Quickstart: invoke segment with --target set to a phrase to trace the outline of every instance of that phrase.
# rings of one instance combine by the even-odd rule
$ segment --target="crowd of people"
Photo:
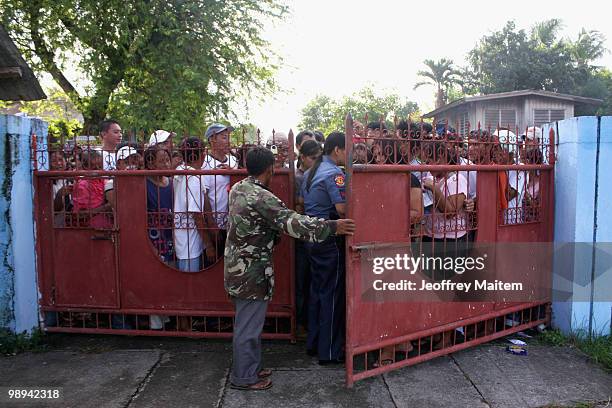
[[[334,131],[325,137],[320,132],[308,130],[300,131],[295,138],[297,161],[289,163],[291,145],[286,134],[277,132],[262,145],[274,154],[274,168],[294,167],[295,210],[308,216],[328,220],[343,219],[346,211],[346,180],[344,170],[349,159],[355,167],[374,165],[409,165],[409,212],[413,239],[435,256],[442,250],[456,257],[475,236],[478,172],[468,166],[483,164],[516,165],[513,170],[498,170],[498,209],[500,225],[538,221],[541,190],[539,170],[522,170],[520,166],[526,164],[543,164],[547,162],[544,145],[536,130],[527,130],[523,138],[510,141],[501,131],[475,130],[462,137],[450,127],[402,121],[391,131],[381,121],[364,124],[354,121],[351,153],[346,151],[346,134]],[[223,258],[227,236],[229,195],[233,173],[224,170],[245,168],[247,152],[256,145],[247,143],[233,149],[230,137],[233,127],[217,123],[209,126],[203,137],[185,137],[177,143],[175,134],[165,130],[154,131],[145,145],[122,141],[122,128],[116,120],[106,120],[100,124],[101,149],[93,149],[76,146],[49,151],[49,169],[57,171],[73,170],[108,171],[151,170],[146,176],[146,190],[149,239],[156,254],[162,262],[185,273],[199,272]],[[330,236],[322,242],[295,241],[295,282],[298,334],[307,334],[308,353],[318,356],[321,364],[341,362],[343,358],[345,287],[344,242],[342,237]],[[107,174],[54,178],[53,189],[54,222],[56,227],[111,228],[117,203],[114,177]],[[151,328],[161,328],[166,321],[163,316],[151,316]],[[436,166],[420,171],[422,165]]]

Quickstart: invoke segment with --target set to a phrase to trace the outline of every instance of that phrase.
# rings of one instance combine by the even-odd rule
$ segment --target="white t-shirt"
[[[517,190],[517,196],[508,202],[508,209],[504,211],[504,219],[506,224],[514,224],[523,222],[523,214],[522,205],[525,192],[525,187],[528,181],[528,173],[525,171],[512,170],[508,172],[508,187]]]
[[[105,195],[108,191],[110,191],[114,189],[114,178],[104,179],[104,191]]]
[[[425,208],[431,206],[433,203],[433,196],[430,190],[423,189],[423,207]],[[432,176],[430,172],[426,171],[421,172],[417,171],[412,171],[411,173],[418,178],[421,185],[424,178],[431,178]],[[420,161],[415,158],[413,158],[410,164],[415,166],[422,165]]]
[[[205,177],[200,175],[176,175],[173,182],[174,190],[174,238],[175,254],[178,259],[191,259],[199,257],[202,253],[205,247],[201,239],[194,219],[190,212],[197,213],[202,213],[204,209],[204,205],[205,193],[208,189],[206,185]],[[195,170],[195,168],[182,164],[177,167],[177,170]]]
[[[67,210],[64,208],[60,211],[56,213],[54,209],[54,227],[61,227],[65,226],[65,216],[64,212]],[[60,190],[69,184],[63,179],[59,179],[54,182],[52,186],[53,200],[55,200]]]
[[[117,169],[116,168],[116,152],[114,151],[110,151],[104,150],[102,151],[103,163],[103,168],[105,171],[109,171]]]
[[[428,236],[441,239],[443,238],[452,239],[459,238],[465,235],[468,229],[468,220],[463,207],[453,217],[446,217],[439,209],[434,207],[431,216],[426,216],[425,225],[425,231]],[[448,173],[446,177],[436,182],[436,184],[444,195],[448,197],[463,193],[467,197],[468,191],[467,180],[461,172]]]
[[[476,197],[477,189],[477,171],[462,171],[460,172],[468,181],[468,196],[465,198],[473,199]],[[474,164],[468,159],[460,156],[460,165],[469,165]]]
[[[55,199],[60,190],[67,185],[66,180],[62,179],[58,179],[53,183],[52,188],[53,199]]]
[[[206,186],[210,188],[209,197],[211,206],[217,226],[221,229],[226,229],[227,223],[228,201],[230,186],[230,176],[226,175],[204,175]],[[238,167],[237,161],[235,157],[231,155],[227,155],[224,161],[219,161],[210,155],[207,155],[202,166],[202,170],[212,170],[222,168],[230,168],[234,169]]]

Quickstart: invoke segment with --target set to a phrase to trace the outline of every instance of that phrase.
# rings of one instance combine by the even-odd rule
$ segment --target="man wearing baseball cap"
[[[174,133],[163,130],[157,130],[150,135],[148,147],[151,147],[157,145],[168,150],[172,149],[172,136],[174,136]]]
[[[206,140],[210,140],[211,137],[223,132],[227,131],[229,136],[229,132],[231,132],[235,129],[231,126],[227,126],[222,124],[216,123],[210,125],[207,129],[205,133]]]
[[[207,128],[205,136],[208,142],[208,150],[201,170],[231,169],[236,169],[238,166],[236,158],[230,154],[230,134],[235,128],[218,123],[214,123]],[[209,197],[214,219],[219,230],[216,238],[217,259],[221,258],[223,254],[227,232],[228,197],[230,186],[230,175],[206,175],[206,183],[209,187]]]
[[[135,148],[129,145],[121,147],[117,152],[116,157],[116,170],[136,170],[142,167],[142,157]]]

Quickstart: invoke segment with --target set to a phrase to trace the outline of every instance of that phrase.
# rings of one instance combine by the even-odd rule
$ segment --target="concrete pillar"
[[[610,117],[581,117],[568,119],[551,125],[555,129],[558,146],[555,173],[555,250],[553,285],[553,325],[568,334],[577,332],[603,334],[609,334],[612,308],[612,296],[610,250],[608,243],[612,242],[612,184],[606,181],[612,169],[612,122]],[[550,127],[546,126],[543,132],[548,133]]]
[[[31,135],[35,134],[42,139],[46,139],[47,131],[47,124],[41,120],[12,116],[0,115],[0,134],[3,138],[0,148],[0,217],[0,256],[2,260],[0,267],[0,326],[17,332],[30,331],[39,325],[37,280],[36,269],[35,234],[33,211],[33,195],[31,150]]]

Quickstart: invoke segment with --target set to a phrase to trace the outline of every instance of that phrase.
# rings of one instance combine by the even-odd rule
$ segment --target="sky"
[[[285,21],[266,27],[265,37],[284,59],[284,64],[277,75],[278,82],[285,92],[274,97],[267,98],[264,104],[250,104],[250,114],[241,119],[256,124],[266,135],[273,129],[287,132],[290,128],[297,130],[301,110],[317,93],[337,97],[351,94],[366,85],[373,84],[381,93],[396,92],[410,100],[417,102],[424,113],[434,108],[434,91],[430,86],[412,90],[418,80],[417,71],[424,69],[423,59],[451,58],[457,65],[464,65],[466,54],[482,36],[502,28],[508,20],[514,20],[519,28],[528,29],[537,22],[552,18],[560,18],[564,25],[560,36],[575,39],[581,28],[600,30],[606,37],[606,48],[612,49],[612,24],[609,17],[612,7],[604,5],[608,2],[587,0],[569,2],[544,0],[534,1],[515,0],[504,3],[490,0],[460,1],[440,0],[432,3],[383,0],[370,1],[320,0],[298,0],[290,3],[291,12]],[[612,68],[612,53],[607,53],[597,64]]]

